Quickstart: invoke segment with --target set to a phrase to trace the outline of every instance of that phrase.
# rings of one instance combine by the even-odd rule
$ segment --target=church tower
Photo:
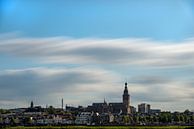
[[[33,101],[31,101],[30,108],[33,108],[34,106]]]
[[[123,95],[123,113],[126,114],[130,114],[131,113],[130,108],[130,95],[129,95],[127,86],[127,82],[126,81],[124,90]]]

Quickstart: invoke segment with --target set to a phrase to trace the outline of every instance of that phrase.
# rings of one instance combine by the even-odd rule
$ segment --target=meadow
[[[27,127],[22,126],[19,126],[15,127],[7,127],[4,129],[194,129],[194,126],[30,126],[32,127],[27,126]]]

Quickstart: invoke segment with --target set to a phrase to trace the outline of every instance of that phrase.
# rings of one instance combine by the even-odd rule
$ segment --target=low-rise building
[[[141,113],[150,113],[150,108],[151,108],[150,104],[142,103],[138,105],[138,112]]]
[[[131,114],[135,114],[136,112],[136,108],[134,106],[130,106]]]
[[[161,109],[150,109],[150,113],[153,114],[159,113],[157,114],[161,113]]]
[[[91,124],[92,117],[92,113],[88,112],[82,112],[76,116],[75,124],[89,125]]]

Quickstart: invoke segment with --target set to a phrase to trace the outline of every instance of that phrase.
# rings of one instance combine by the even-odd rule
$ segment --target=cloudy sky
[[[135,106],[140,103],[145,102],[150,104],[154,108],[161,108],[162,110],[181,111],[187,109],[194,110],[194,23],[194,2],[191,0],[149,0],[145,1],[135,0],[113,0],[109,1],[99,0],[64,0],[0,0],[0,108],[28,107],[32,99],[35,105],[40,105],[44,107],[49,104],[57,107],[61,107],[61,98],[63,98],[65,104],[76,106],[81,105],[85,106],[95,102],[102,102],[105,97],[108,102],[121,102],[124,86],[124,82],[128,81],[128,87],[131,97],[131,104]]]

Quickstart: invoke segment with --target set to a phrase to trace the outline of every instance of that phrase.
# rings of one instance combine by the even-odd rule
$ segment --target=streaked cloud
[[[110,91],[111,93],[111,87],[109,91],[109,87],[116,79],[116,75],[105,70],[96,69],[76,68],[72,69],[68,68],[59,69],[39,68],[28,68],[30,69],[10,70],[1,71],[0,76],[0,104],[7,102],[14,101],[18,101],[27,100],[25,101],[36,100],[42,104],[56,104],[56,99],[59,99],[63,97],[65,98],[63,99],[69,102],[77,100],[78,104],[83,102],[85,98],[90,97],[89,94],[93,96],[96,94],[96,98],[99,98],[98,92],[103,93]]]
[[[127,75],[129,84],[129,91],[131,95],[132,104],[136,106],[138,103],[145,102],[151,103],[152,105],[165,110],[179,110],[183,109],[182,104],[189,108],[192,108],[194,88],[192,72],[193,73],[192,67],[194,64],[194,47],[192,39],[179,43],[170,43],[166,44],[146,39],[77,39],[61,37],[45,38],[33,38],[14,36],[8,36],[0,39],[0,54],[8,55],[14,58],[27,58],[36,62],[43,67],[9,69],[1,70],[0,73],[0,103],[6,107],[13,105],[19,106],[26,105],[29,101],[33,100],[42,105],[51,104],[60,108],[60,100],[63,96],[65,103],[77,105],[78,104],[85,105],[90,104],[93,102],[101,102],[104,97],[110,102],[121,101],[124,77]],[[133,72],[127,71],[122,76],[121,68],[123,71],[133,69]],[[172,105],[180,105],[174,109]],[[57,67],[57,64],[62,64],[62,67]],[[108,66],[115,66],[117,67],[108,68]],[[15,102],[19,100],[19,104]],[[161,106],[164,104],[166,105],[165,107]],[[75,67],[70,66],[75,64]],[[51,68],[48,66],[52,64]]]
[[[181,67],[190,66],[194,64],[194,47],[193,40],[188,40],[184,42],[177,44],[173,43],[169,44],[164,44],[150,40],[128,39],[74,39],[61,37],[45,38],[30,38],[14,37],[16,38],[0,39],[0,53],[6,54],[18,57],[33,58],[37,59],[37,61],[48,64],[50,63],[75,64],[104,64],[127,65],[136,65],[140,66],[164,68],[169,67]]]
[[[79,105],[77,104],[86,105],[90,104],[93,102],[102,102],[104,97],[110,102],[119,102],[123,100],[121,99],[124,86],[121,78],[116,74],[110,71],[105,70],[101,69],[91,68],[59,68],[31,68],[27,69],[7,70],[1,71],[0,77],[0,104],[3,105],[3,108],[7,107],[8,109],[12,104],[18,107],[23,106],[29,106],[28,103],[32,100],[34,100],[36,104],[39,104],[43,106],[49,105],[53,105],[60,108],[60,100],[63,96],[65,104]],[[146,76],[148,77],[141,77],[141,79],[135,79],[129,80],[129,84],[128,88],[131,95],[132,105],[136,106],[138,104],[142,102],[147,102],[153,105],[157,104],[158,102],[165,103],[169,105],[174,104],[178,104],[188,102],[192,105],[194,96],[193,94],[194,90],[194,86],[192,81],[177,81],[173,80],[167,81],[161,77],[154,78]],[[166,110],[170,108],[166,107],[162,109]],[[180,109],[178,106],[174,109]]]

